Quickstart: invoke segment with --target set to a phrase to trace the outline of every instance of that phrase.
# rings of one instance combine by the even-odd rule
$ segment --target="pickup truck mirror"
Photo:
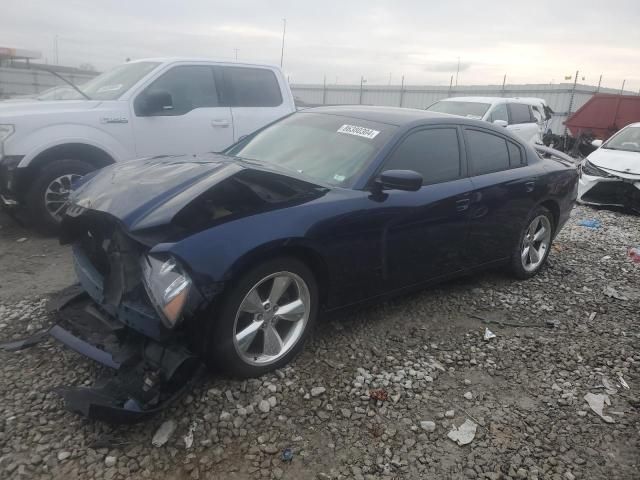
[[[499,120],[494,120],[493,123],[494,124],[497,126],[506,127],[508,126],[508,122],[507,121],[498,119]]]
[[[144,94],[138,106],[138,113],[143,116],[149,116],[168,111],[173,110],[173,102],[171,94],[165,90],[154,90],[156,91],[151,91]]]
[[[376,182],[377,187],[379,190],[390,189],[409,191],[417,191],[422,187],[423,179],[422,175],[417,172],[410,170],[387,170],[382,172]]]
[[[599,139],[594,139],[591,143],[592,146],[598,148],[603,144],[603,141]]]

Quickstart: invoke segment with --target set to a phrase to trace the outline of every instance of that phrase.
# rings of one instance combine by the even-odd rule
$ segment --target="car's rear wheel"
[[[544,207],[537,207],[530,216],[519,238],[518,244],[514,248],[511,261],[511,269],[515,276],[522,279],[530,278],[536,274],[544,265],[549,255],[553,236],[554,223],[553,216],[549,210]]]
[[[62,218],[63,208],[69,196],[73,182],[96,168],[92,165],[84,161],[73,159],[61,159],[53,162],[42,169],[37,175],[28,193],[27,204],[31,219],[36,229],[44,233],[56,233]]]
[[[243,275],[224,299],[218,318],[214,319],[216,323],[212,336],[206,347],[208,360],[216,368],[220,368],[232,375],[243,377],[254,377],[285,365],[301,350],[317,314],[318,304],[318,288],[312,272],[305,264],[295,258],[283,257],[263,263]]]

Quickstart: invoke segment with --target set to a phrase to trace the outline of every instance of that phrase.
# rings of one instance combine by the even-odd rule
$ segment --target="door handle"
[[[464,198],[456,201],[456,209],[459,213],[468,209],[470,203],[470,199],[468,198]]]
[[[211,122],[212,127],[225,128],[229,127],[230,125],[230,121],[226,119],[212,119]]]
[[[535,181],[529,181],[525,183],[526,192],[529,193],[533,192],[533,191],[535,187]]]

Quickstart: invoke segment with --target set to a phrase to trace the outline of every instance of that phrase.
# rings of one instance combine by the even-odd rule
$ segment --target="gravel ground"
[[[0,390],[3,408],[0,423],[0,478],[199,479],[461,478],[514,479],[640,479],[640,382],[639,361],[640,265],[630,262],[626,248],[640,245],[640,217],[578,207],[556,242],[547,268],[535,279],[518,283],[499,271],[480,274],[373,307],[346,312],[319,322],[302,355],[290,367],[248,382],[211,376],[167,412],[144,424],[117,428],[89,421],[61,410],[58,398],[48,391],[57,385],[91,383],[99,369],[90,362],[50,341],[20,353],[0,353]],[[0,297],[0,337],[11,338],[44,324],[45,290],[32,278]],[[447,434],[467,420],[478,426],[470,444],[459,447]],[[171,419],[178,426],[165,445],[157,448],[150,443],[159,425]],[[611,402],[603,410],[611,424],[594,413],[583,398],[586,394],[607,395]],[[594,230],[577,224],[582,219],[598,219],[602,226]],[[0,249],[13,248],[14,238],[1,238]],[[497,336],[485,342],[482,336],[487,325]],[[290,448],[292,460],[282,460],[285,448]],[[26,300],[13,297],[20,287]],[[7,255],[1,258],[4,279]],[[619,385],[619,374],[630,388]],[[379,400],[369,399],[375,389]],[[55,282],[67,280],[64,273]]]

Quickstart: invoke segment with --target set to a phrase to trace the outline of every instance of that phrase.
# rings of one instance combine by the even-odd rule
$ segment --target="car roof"
[[[412,123],[417,121],[433,119],[436,120],[450,120],[455,117],[445,114],[423,110],[397,107],[371,106],[349,105],[343,106],[325,106],[312,108],[301,110],[297,113],[318,113],[330,115],[336,115],[369,121],[383,123],[400,126]]]
[[[492,104],[497,103],[513,103],[536,104],[540,103],[545,104],[547,103],[541,98],[525,97],[495,97],[470,96],[466,97],[452,97],[443,99],[439,101],[464,102],[462,101],[477,103],[488,103]]]
[[[201,58],[193,57],[156,57],[152,58],[144,58],[133,60],[127,63],[150,62],[156,62],[164,64],[170,64],[183,62],[194,63],[204,62],[208,63],[231,64],[243,66],[250,66],[267,68],[279,70],[280,68],[275,65],[266,63],[242,62],[226,59]]]

